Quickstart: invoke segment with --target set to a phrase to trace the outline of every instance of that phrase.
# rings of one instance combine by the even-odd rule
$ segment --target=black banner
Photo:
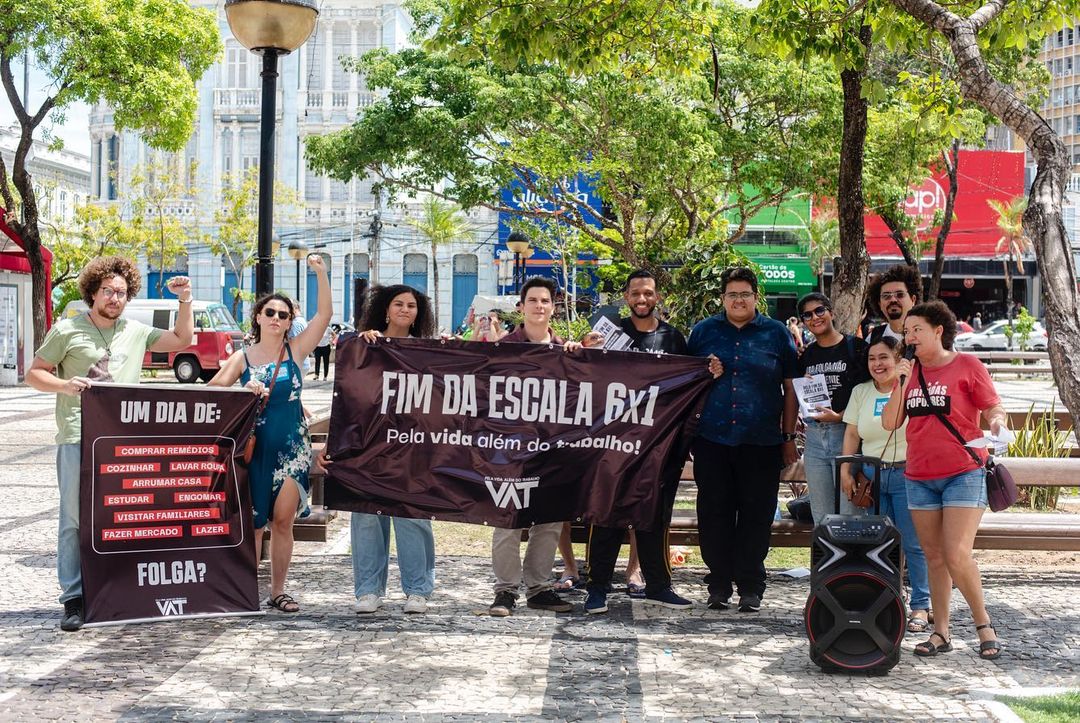
[[[356,337],[338,343],[336,379],[327,450],[332,462],[325,489],[327,507],[413,518],[426,518],[517,528],[545,522],[584,521],[606,526],[650,529],[655,515],[662,472],[680,469],[711,379],[704,359],[647,353],[584,350],[567,355],[560,347],[541,344],[382,339],[374,345]]]
[[[95,384],[82,393],[82,467],[80,505],[81,563],[87,624],[231,614],[248,614],[259,611],[252,513],[246,470],[236,459],[254,423],[257,398],[246,390],[138,385]]]

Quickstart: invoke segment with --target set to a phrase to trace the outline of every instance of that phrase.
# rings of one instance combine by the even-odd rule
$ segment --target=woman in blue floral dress
[[[270,395],[255,425],[256,447],[249,469],[249,482],[254,510],[255,541],[257,556],[261,555],[263,532],[270,525],[271,587],[267,605],[283,612],[298,612],[299,604],[283,590],[293,549],[293,521],[308,514],[308,472],[311,462],[311,444],[300,398],[303,381],[302,363],[320,341],[332,315],[332,303],[326,265],[319,255],[308,256],[309,267],[316,273],[318,281],[318,309],[304,330],[292,339],[286,338],[293,320],[293,308],[288,297],[277,293],[259,298],[253,309],[251,332],[254,342],[246,349],[235,352],[211,381],[211,385],[230,386],[239,380],[256,395]],[[271,391],[271,380],[277,374]]]

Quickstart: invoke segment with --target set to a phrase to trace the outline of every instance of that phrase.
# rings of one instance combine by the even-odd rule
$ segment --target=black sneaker
[[[760,610],[761,602],[761,597],[757,595],[741,595],[739,601],[738,611],[746,613],[749,612],[757,612]]]
[[[503,591],[496,594],[495,598],[492,604],[489,608],[489,615],[496,617],[503,617],[510,616],[516,605],[516,598],[511,592]]]
[[[64,614],[59,625],[62,631],[76,631],[80,630],[84,623],[83,602],[83,598],[79,597],[68,600],[64,602]]]
[[[671,609],[687,609],[692,607],[692,602],[680,596],[670,586],[665,589],[653,594],[646,594],[644,601],[646,604],[660,606]]]
[[[531,597],[527,598],[527,607],[534,609],[546,610],[557,612],[570,612],[573,608],[572,604],[566,601],[550,590],[546,590]]]
[[[727,610],[731,607],[730,595],[725,596],[718,593],[709,595],[707,603],[707,608],[714,610]]]

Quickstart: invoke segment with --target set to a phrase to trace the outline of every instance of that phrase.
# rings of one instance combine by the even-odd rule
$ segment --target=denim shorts
[[[931,511],[949,507],[986,508],[988,502],[985,478],[985,469],[980,468],[949,477],[927,480],[914,480],[906,477],[906,484],[909,509]]]

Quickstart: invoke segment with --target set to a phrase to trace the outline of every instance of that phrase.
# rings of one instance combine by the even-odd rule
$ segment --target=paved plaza
[[[307,719],[520,721],[549,720],[1009,720],[1008,709],[992,700],[993,693],[1080,687],[1080,556],[1061,553],[1061,565],[1034,564],[1022,553],[998,555],[984,569],[989,607],[1006,650],[996,663],[978,660],[973,629],[958,595],[953,652],[925,660],[910,651],[920,636],[905,640],[902,662],[886,677],[825,675],[810,663],[800,614],[808,592],[807,580],[786,580],[772,571],[764,606],[757,615],[706,610],[700,570],[678,568],[675,585],[698,604],[688,613],[655,610],[612,593],[610,614],[586,617],[579,608],[568,616],[520,608],[511,618],[495,619],[479,613],[490,603],[491,568],[486,558],[438,558],[436,594],[427,615],[406,617],[393,564],[387,607],[371,616],[353,613],[346,513],[333,521],[328,543],[298,543],[288,588],[304,608],[297,614],[115,626],[65,633],[59,631],[55,555],[57,497],[53,460],[53,398],[24,387],[0,388],[0,475],[8,496],[0,518],[0,720],[303,720]],[[1010,410],[1048,404],[1056,396],[1048,382],[1004,382],[997,384]],[[329,408],[330,384],[309,384],[304,402],[314,412]],[[265,565],[260,578],[264,596],[269,582]]]

